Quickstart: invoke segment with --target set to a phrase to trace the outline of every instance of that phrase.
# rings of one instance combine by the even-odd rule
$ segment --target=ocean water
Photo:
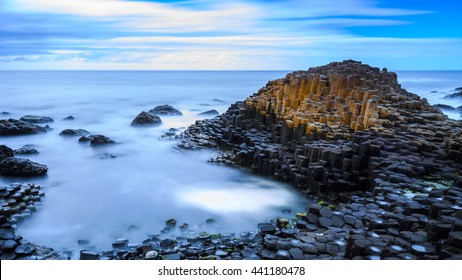
[[[50,116],[56,121],[49,125],[55,130],[42,134],[27,136],[0,137],[0,143],[15,149],[31,143],[41,152],[37,155],[22,156],[49,166],[46,177],[27,179],[0,177],[1,186],[15,182],[34,182],[45,188],[43,204],[34,215],[19,225],[18,233],[28,240],[58,249],[78,252],[77,240],[88,239],[96,250],[111,248],[111,243],[118,238],[129,238],[131,243],[139,243],[151,234],[159,234],[168,219],[173,218],[180,223],[189,223],[191,230],[226,233],[256,230],[256,223],[282,216],[282,208],[290,208],[294,211],[303,211],[309,202],[288,185],[251,174],[244,170],[208,164],[207,160],[218,153],[210,150],[181,152],[175,149],[176,141],[161,140],[160,136],[170,128],[186,127],[201,118],[198,113],[213,109],[223,113],[234,102],[245,98],[255,92],[269,80],[285,76],[287,71],[25,71],[21,72],[0,72],[0,111],[11,112],[6,118],[18,118],[27,114]],[[432,104],[443,103],[460,106],[461,100],[448,100],[443,98],[446,93],[462,85],[462,72],[420,72],[398,71],[399,80],[403,87],[428,99]],[[169,104],[182,111],[184,116],[161,116],[163,125],[143,128],[131,127],[130,123],[137,114],[163,104]],[[58,136],[65,128],[85,129],[94,134],[105,134],[119,144],[95,148],[78,143],[78,138]],[[210,218],[216,219],[215,225],[207,225],[205,221]],[[106,153],[114,154],[117,158],[105,158]],[[74,116],[75,120],[63,121],[69,115]],[[460,114],[452,114],[452,118],[460,118]]]
[[[415,93],[424,98],[426,98],[431,105],[440,104],[444,104],[449,105],[455,108],[462,105],[462,98],[455,98],[449,99],[444,97],[447,95],[453,93],[456,88],[462,87],[462,71],[397,71],[399,84],[401,82],[402,87],[410,92]],[[449,118],[456,119],[462,119],[462,112],[443,110],[443,111]]]
[[[5,111],[12,113],[8,117],[17,119],[26,114],[49,116],[56,121],[49,125],[55,130],[42,134],[27,136],[0,137],[0,143],[15,149],[27,144],[35,145],[39,155],[23,156],[50,167],[46,177],[26,179],[45,187],[43,207],[18,226],[18,233],[28,240],[58,249],[78,251],[77,241],[81,239],[89,240],[96,250],[111,248],[111,243],[118,238],[127,238],[133,243],[140,243],[151,234],[159,234],[168,219],[173,218],[179,223],[188,223],[191,230],[226,233],[256,230],[256,223],[282,216],[281,209],[290,208],[294,211],[303,211],[308,202],[288,185],[268,179],[259,177],[240,169],[209,164],[207,160],[218,153],[214,151],[192,151],[182,152],[175,149],[176,141],[160,140],[161,135],[170,128],[186,127],[202,117],[197,115],[201,112],[214,109],[222,113],[235,101],[242,100],[270,80],[283,76],[286,72],[190,72],[186,71],[94,72],[32,72],[0,72],[0,112]],[[132,127],[130,123],[138,113],[163,104],[170,104],[183,112],[184,116],[162,116],[162,125],[154,127]],[[78,137],[63,137],[58,134],[65,128],[85,129],[94,134],[104,134],[120,144],[94,148],[78,142]],[[25,179],[0,177],[1,186]],[[217,221],[212,226],[205,223],[210,217]],[[66,121],[62,120],[71,114],[76,120]],[[117,158],[105,158],[106,153],[114,154]]]

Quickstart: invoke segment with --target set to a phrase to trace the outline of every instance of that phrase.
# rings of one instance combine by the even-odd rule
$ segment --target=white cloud
[[[32,11],[41,11],[50,13],[67,14],[86,17],[90,17],[102,20],[120,21],[122,26],[129,27],[139,31],[178,32],[183,32],[187,30],[191,32],[218,30],[234,30],[242,28],[251,23],[253,18],[259,14],[258,9],[253,5],[241,3],[216,5],[213,8],[205,10],[190,10],[171,5],[152,2],[142,2],[118,0],[16,0],[22,8]]]

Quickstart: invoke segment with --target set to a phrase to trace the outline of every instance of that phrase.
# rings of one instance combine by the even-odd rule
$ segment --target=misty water
[[[16,182],[32,182],[43,186],[46,194],[38,211],[19,225],[17,232],[30,241],[57,249],[78,250],[77,240],[88,239],[97,249],[111,249],[111,243],[118,238],[129,238],[130,242],[139,243],[151,234],[159,234],[168,219],[173,218],[180,223],[189,223],[191,230],[226,233],[256,230],[257,223],[284,215],[281,210],[288,207],[294,212],[304,210],[309,202],[288,185],[266,178],[259,177],[240,169],[209,164],[207,160],[219,152],[210,150],[196,151],[181,151],[174,149],[176,141],[161,140],[160,136],[170,128],[186,127],[202,117],[197,113],[213,109],[223,113],[234,102],[245,98],[273,79],[285,76],[287,71],[105,71],[28,71],[24,72],[0,72],[0,112],[6,111],[12,114],[1,118],[17,118],[29,114],[53,117],[55,121],[49,125],[55,130],[42,134],[27,136],[0,137],[0,143],[15,149],[32,143],[40,153],[36,155],[22,156],[48,166],[49,170],[45,177],[27,179],[0,177],[0,184],[5,185]],[[429,93],[433,91],[449,91],[461,85],[462,72],[398,72],[400,80],[404,88],[428,98],[431,103],[450,103],[443,98],[444,93]],[[182,111],[184,116],[162,116],[162,125],[154,127],[133,127],[129,125],[137,114],[162,104],[169,104]],[[67,128],[85,129],[94,134],[103,134],[115,140],[118,144],[95,148],[78,142],[78,137],[63,137],[58,133]],[[210,217],[217,221],[212,226],[205,223]],[[462,105],[461,100],[453,100],[451,105]],[[62,120],[71,114],[76,120]],[[117,158],[105,157],[106,153],[114,155]]]

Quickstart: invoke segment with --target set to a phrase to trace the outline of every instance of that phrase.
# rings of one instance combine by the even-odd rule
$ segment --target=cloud
[[[309,1],[283,0],[198,1],[84,0],[73,1],[43,0],[1,0],[0,5],[0,37],[2,45],[0,49],[0,68],[7,68],[16,65],[22,67],[45,67],[79,69],[100,69],[105,67],[115,69],[224,69],[297,69],[319,61],[350,58],[364,59],[371,58],[404,59],[408,57],[440,57],[452,55],[460,57],[455,51],[461,40],[438,38],[383,38],[353,33],[351,27],[382,27],[414,24],[413,17],[433,13],[425,10],[381,7],[378,1],[358,0],[347,1],[339,0]]]

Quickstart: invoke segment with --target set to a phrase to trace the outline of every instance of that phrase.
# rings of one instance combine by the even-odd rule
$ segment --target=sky
[[[244,0],[236,1],[180,0],[0,0],[0,70],[296,70],[347,59],[355,59],[374,66],[397,70],[462,70],[462,27],[462,1],[446,0],[435,1],[431,0]]]

